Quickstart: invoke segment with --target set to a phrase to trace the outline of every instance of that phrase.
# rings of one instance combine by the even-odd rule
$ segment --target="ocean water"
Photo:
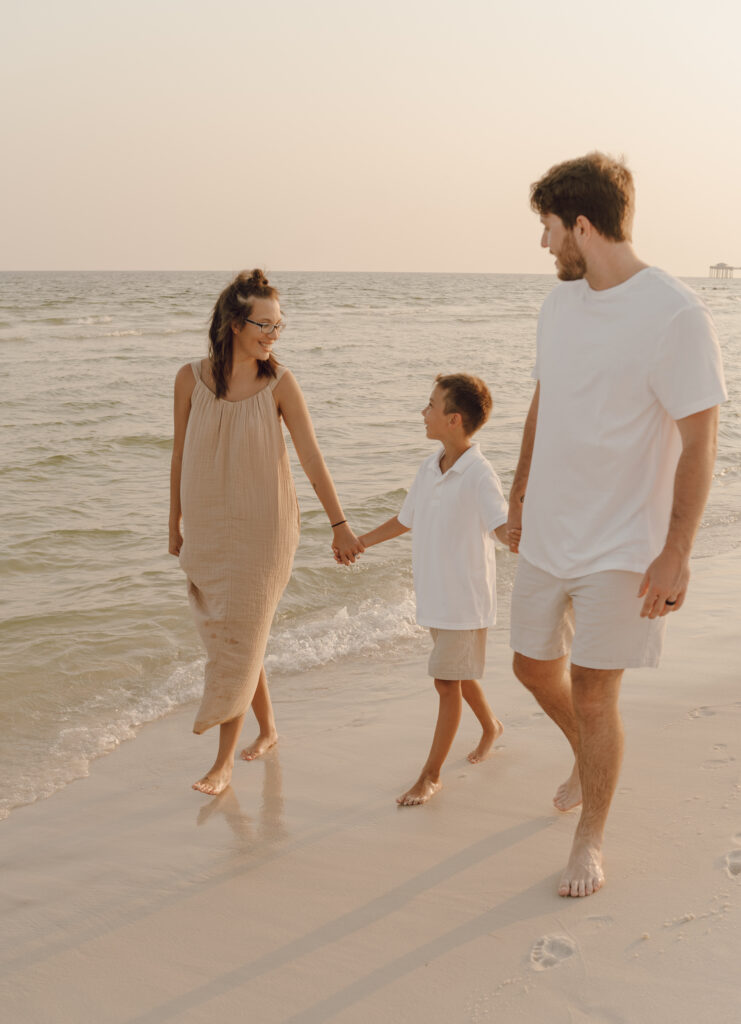
[[[183,574],[167,550],[168,487],[173,379],[179,366],[205,353],[209,310],[230,273],[0,273],[0,340],[5,382],[0,424],[0,572],[0,770],[3,780],[0,817],[87,774],[91,760],[135,735],[138,727],[199,696],[204,660],[188,612]],[[287,326],[275,354],[294,371],[306,395],[322,449],[351,523],[359,533],[396,513],[421,459],[432,450],[420,418],[436,373],[467,370],[485,377],[494,395],[494,415],[477,438],[508,490],[518,454],[521,428],[534,386],[530,377],[537,313],[554,280],[552,276],[403,274],[275,273]],[[426,650],[426,636],[415,624],[409,537],[373,549],[352,570],[336,566],[330,557],[327,520],[294,457],[289,443],[302,516],[302,537],[291,581],[276,616],[266,661],[272,691],[278,701],[307,699],[306,670],[355,658],[382,660],[401,651]],[[741,544],[741,282],[701,280],[689,281],[711,307],[721,338],[731,399],[724,409],[714,486],[694,556],[719,555]],[[515,559],[502,549],[497,584],[504,599],[511,588]],[[342,672],[327,673],[328,686],[342,686]]]

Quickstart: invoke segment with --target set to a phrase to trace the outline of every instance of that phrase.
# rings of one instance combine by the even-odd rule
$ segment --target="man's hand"
[[[171,555],[178,557],[184,540],[180,529],[180,524],[171,524],[169,526],[169,545],[168,550]]]
[[[683,605],[690,579],[689,557],[682,557],[678,552],[665,548],[648,568],[642,580],[637,597],[645,597],[640,616],[652,618],[662,617],[673,611],[678,611]]]

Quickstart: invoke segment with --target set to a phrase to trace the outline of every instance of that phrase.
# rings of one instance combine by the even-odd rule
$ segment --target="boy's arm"
[[[358,538],[366,548],[385,541],[392,539],[409,531],[409,527],[404,526],[396,516],[385,522],[379,526]]]

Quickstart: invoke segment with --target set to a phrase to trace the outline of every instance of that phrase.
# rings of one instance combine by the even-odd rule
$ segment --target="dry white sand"
[[[369,660],[347,671],[354,700],[332,701],[333,684],[316,694],[321,672],[307,678],[307,702],[278,705],[281,744],[261,762],[238,763],[232,789],[218,799],[207,798],[188,789],[209,763],[214,737],[191,736],[192,708],[171,715],[93,766],[92,775],[49,799],[15,812],[0,827],[3,895],[0,1000],[3,1020],[20,1024],[152,1022],[385,1022],[517,1022],[558,1024],[736,1022],[741,1018],[739,943],[741,939],[741,637],[741,551],[695,562],[690,600],[671,622],[663,667],[627,674],[621,701],[627,736],[625,765],[607,829],[607,885],[587,899],[560,899],[555,892],[577,818],[554,811],[550,796],[571,767],[566,742],[511,675],[504,631],[491,633],[485,687],[506,731],[492,759],[474,768],[464,758],[478,737],[469,713],[444,772],[442,792],[422,808],[397,808],[393,798],[413,781],[428,747],[436,710],[434,692],[418,658],[387,665]],[[418,677],[420,686],[397,697],[377,698],[377,673],[400,681]]]

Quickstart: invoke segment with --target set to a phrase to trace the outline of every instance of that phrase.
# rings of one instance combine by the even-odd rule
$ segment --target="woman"
[[[252,705],[260,728],[258,739],[241,753],[246,761],[261,755],[278,740],[263,663],[265,649],[276,606],[289,579],[299,536],[300,518],[280,419],[286,423],[303,469],[327,513],[333,532],[332,545],[345,565],[364,549],[347,523],[316,440],[310,415],[296,379],[272,356],[272,348],[283,327],[278,294],[259,269],[241,273],[221,294],[213,310],[208,358],[180,367],[175,383],[169,553],[178,556],[186,574],[191,608],[207,653],[204,696],[193,727],[197,735],[216,725],[221,728],[216,762],[192,788],[216,796],[230,784],[237,743],[247,710]]]

